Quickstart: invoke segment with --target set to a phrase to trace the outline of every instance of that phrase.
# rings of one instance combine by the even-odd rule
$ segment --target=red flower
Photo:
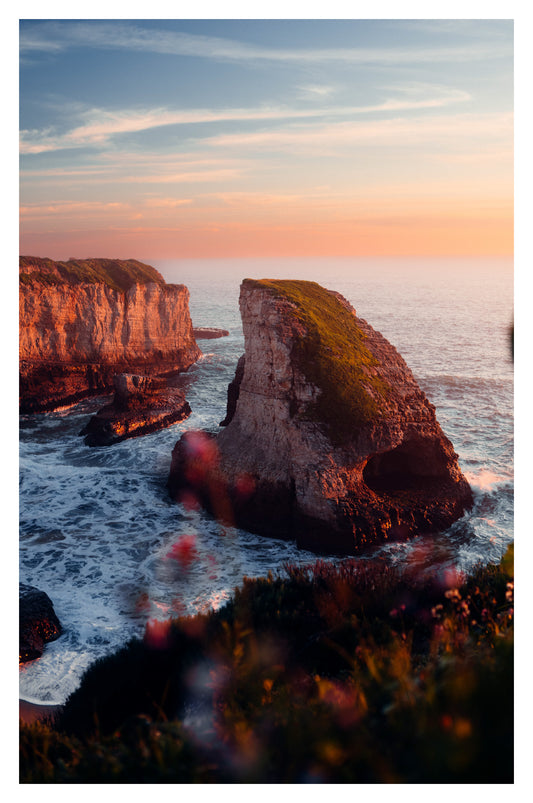
[[[184,535],[175,543],[166,555],[166,558],[176,560],[184,570],[188,570],[193,562],[198,556],[195,546],[195,535]]]
[[[169,643],[171,622],[168,620],[163,621],[152,619],[147,622],[145,630],[144,639],[145,643],[149,646],[156,649],[163,649],[167,647]]]

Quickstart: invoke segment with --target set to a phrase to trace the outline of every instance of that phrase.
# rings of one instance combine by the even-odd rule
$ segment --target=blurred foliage
[[[139,640],[91,666],[55,724],[21,725],[20,777],[22,783],[495,783],[513,783],[513,555],[511,547],[500,563],[480,568],[466,579],[451,574],[422,579],[414,569],[400,570],[379,563],[347,560],[336,566],[322,561],[308,568],[287,567],[283,575],[244,581],[232,600],[219,611],[160,623]]]

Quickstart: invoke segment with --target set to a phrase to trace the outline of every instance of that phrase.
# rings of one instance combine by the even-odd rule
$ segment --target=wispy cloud
[[[469,100],[469,94],[463,90],[417,84],[399,88],[397,97],[389,98],[379,103],[363,106],[326,107],[302,109],[275,107],[212,110],[204,109],[179,110],[164,108],[108,111],[104,109],[89,109],[81,114],[82,123],[67,132],[54,134],[50,128],[43,130],[22,130],[20,136],[20,150],[22,154],[34,154],[72,148],[101,147],[106,145],[113,136],[136,133],[165,126],[215,123],[233,121],[252,122],[315,118],[320,117],[349,117],[363,114],[417,110],[441,107]]]
[[[312,85],[309,84],[296,87],[301,97],[308,98],[321,99],[329,97],[338,91],[336,87],[329,85],[322,85],[316,84]]]
[[[98,215],[112,212],[128,210],[130,205],[122,202],[112,202],[104,203],[96,201],[72,202],[74,201],[53,201],[55,202],[42,204],[36,203],[21,205],[20,210],[21,217],[38,217],[55,216],[59,214],[63,216],[71,214],[89,214],[93,213]]]
[[[369,143],[399,147],[429,142],[435,145],[439,143],[449,151],[470,149],[488,141],[505,143],[507,152],[513,135],[513,115],[508,113],[470,114],[443,116],[429,116],[413,119],[402,117],[395,117],[382,120],[329,122],[304,126],[296,124],[268,131],[242,132],[217,135],[204,140],[207,145],[239,149],[246,148],[296,151],[304,147],[320,148],[325,153],[341,145]]]
[[[357,64],[413,64],[456,61],[469,61],[509,55],[509,46],[504,42],[470,44],[463,46],[434,47],[348,48],[281,48],[264,46],[223,38],[150,28],[131,22],[59,22],[39,22],[38,27],[23,25],[20,36],[21,53],[30,52],[34,53],[40,49],[46,52],[83,46],[108,49],[113,48],[183,56],[191,56],[219,60],[242,61],[273,61],[293,63],[342,62]]]
[[[193,199],[187,198],[158,198],[148,198],[144,203],[145,206],[149,208],[173,208],[190,205],[193,203]]]

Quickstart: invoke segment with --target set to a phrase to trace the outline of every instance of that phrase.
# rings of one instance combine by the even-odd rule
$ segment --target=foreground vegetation
[[[483,567],[466,580],[447,573],[424,580],[408,569],[401,574],[391,566],[347,560],[337,567],[321,561],[309,569],[287,567],[287,576],[245,580],[230,603],[214,613],[147,625],[144,641],[133,641],[118,653],[93,664],[55,724],[21,725],[21,781],[25,783],[307,783],[513,783],[513,555],[510,549],[499,565]]]

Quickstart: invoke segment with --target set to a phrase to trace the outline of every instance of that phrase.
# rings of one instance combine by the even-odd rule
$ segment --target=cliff
[[[472,504],[472,493],[460,470],[453,447],[440,428],[433,407],[418,386],[408,366],[391,344],[356,314],[346,299],[311,282],[292,281],[246,280],[241,284],[240,305],[245,341],[245,356],[228,398],[232,408],[226,418],[227,428],[212,441],[197,433],[187,433],[174,449],[168,486],[177,501],[192,493],[219,518],[257,532],[277,537],[295,538],[300,546],[320,552],[350,554],[373,542],[404,539],[415,533],[446,529]]]
[[[194,339],[188,304],[190,294],[185,286],[167,284],[155,269],[134,260],[113,260],[95,259],[60,262],[30,257],[20,257],[19,305],[20,405],[23,412],[46,410],[74,402],[87,396],[111,391],[113,375],[121,372],[155,374],[185,370],[197,360],[201,353]]]

